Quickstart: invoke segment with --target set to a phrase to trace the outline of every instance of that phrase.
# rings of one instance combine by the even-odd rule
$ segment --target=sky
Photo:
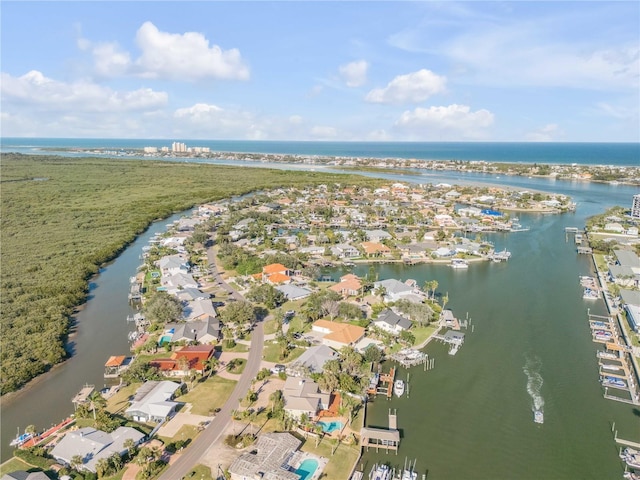
[[[640,142],[640,2],[556,1],[455,2],[311,1],[176,1],[45,1],[41,2],[4,0],[0,4],[0,136],[7,137],[116,138],[239,140],[587,142]]]

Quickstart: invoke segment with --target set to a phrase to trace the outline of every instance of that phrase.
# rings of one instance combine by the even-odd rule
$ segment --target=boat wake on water
[[[531,408],[534,414],[534,423],[544,423],[544,399],[542,396],[541,391],[543,383],[543,379],[541,373],[541,368],[542,364],[540,359],[534,356],[532,359],[527,356],[523,370],[527,377],[527,391],[531,398],[532,399]]]

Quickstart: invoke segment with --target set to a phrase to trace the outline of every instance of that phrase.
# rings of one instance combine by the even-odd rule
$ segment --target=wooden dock
[[[393,393],[393,386],[395,379],[395,375],[396,371],[395,367],[391,367],[389,373],[380,375],[380,383],[376,389],[376,393],[385,395],[387,398],[391,398]]]

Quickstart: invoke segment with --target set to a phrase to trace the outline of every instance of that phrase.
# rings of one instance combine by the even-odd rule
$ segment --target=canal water
[[[610,423],[615,421],[620,436],[640,440],[639,410],[603,399],[597,376],[596,347],[591,341],[585,313],[590,305],[592,313],[604,313],[602,302],[585,303],[577,278],[592,271],[588,257],[576,255],[571,239],[565,241],[564,226],[583,227],[586,218],[616,204],[628,207],[637,188],[514,177],[499,178],[476,174],[432,176],[423,172],[412,175],[366,173],[380,178],[417,183],[473,183],[502,184],[524,189],[565,193],[579,203],[576,213],[561,215],[520,215],[521,223],[531,227],[531,231],[487,236],[499,249],[506,248],[514,254],[507,264],[472,264],[467,271],[455,271],[446,266],[422,265],[411,267],[388,265],[379,266],[379,278],[439,280],[438,292],[449,294],[449,307],[461,318],[468,313],[474,328],[457,356],[449,356],[445,347],[434,342],[425,349],[435,360],[435,369],[424,373],[418,366],[410,371],[409,398],[375,401],[368,410],[368,425],[386,426],[389,408],[396,409],[403,439],[398,455],[370,452],[362,460],[368,473],[374,461],[402,465],[404,459],[416,459],[418,471],[428,472],[428,479],[575,478],[620,478],[622,470],[610,432]],[[93,280],[90,300],[76,318],[78,328],[73,340],[74,356],[21,393],[2,401],[2,461],[10,457],[9,441],[30,423],[42,430],[73,412],[71,399],[85,383],[103,386],[103,364],[109,356],[128,353],[126,317],[134,312],[127,303],[128,281],[140,263],[139,255],[150,237],[183,214],[179,214],[153,225]],[[534,397],[526,390],[531,378],[542,380],[535,393],[544,399],[545,425],[534,425],[531,407]],[[400,371],[400,377],[406,379],[407,371]]]
[[[420,479],[425,472],[429,480],[466,478],[481,479],[532,479],[621,478],[624,470],[611,431],[613,421],[621,438],[640,441],[640,410],[636,407],[603,399],[603,390],[598,381],[597,346],[592,341],[587,319],[587,309],[593,314],[606,314],[604,301],[583,300],[578,276],[594,273],[590,256],[577,255],[572,235],[566,237],[565,226],[584,227],[586,218],[616,204],[629,205],[633,188],[621,195],[605,194],[606,188],[594,185],[584,195],[574,192],[579,205],[576,213],[560,215],[519,215],[522,224],[531,228],[528,232],[484,235],[500,250],[505,248],[513,254],[507,263],[471,264],[468,270],[455,270],[445,265],[383,265],[378,268],[379,278],[415,279],[419,285],[434,278],[439,284],[437,291],[449,296],[448,307],[461,319],[470,318],[473,329],[467,329],[465,343],[455,356],[449,355],[445,345],[433,341],[424,349],[434,361],[434,369],[425,371],[422,366],[399,370],[399,378],[409,381],[408,396],[389,400],[378,398],[368,406],[367,425],[387,428],[389,410],[396,412],[402,439],[398,454],[370,451],[364,455],[361,466],[368,475],[373,463],[387,463],[398,468],[406,462],[416,460]],[[544,409],[544,425],[533,423],[534,403]],[[369,267],[357,266],[356,273],[366,275]]]
[[[136,312],[128,302],[129,278],[135,275],[137,267],[141,264],[142,248],[154,234],[166,230],[166,225],[188,212],[183,212],[153,224],[128,247],[116,260],[104,266],[96,277],[91,280],[89,298],[82,310],[74,316],[75,324],[69,347],[74,354],[71,358],[38,379],[22,391],[2,399],[2,422],[0,451],[3,462],[11,457],[13,448],[9,445],[19,429],[22,434],[27,426],[33,424],[40,432],[73,413],[72,397],[86,384],[93,384],[98,390],[104,386],[104,365],[110,355],[125,355],[130,353],[127,333],[135,327],[125,321],[128,316]]]

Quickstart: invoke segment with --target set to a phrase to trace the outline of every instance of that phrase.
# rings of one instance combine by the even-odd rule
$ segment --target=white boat
[[[451,262],[450,266],[455,269],[467,269],[469,266],[467,261],[463,259],[455,258],[451,260]]]
[[[375,464],[374,465],[369,476],[369,480],[391,480],[392,474],[391,470],[389,466],[384,464],[379,465]]]
[[[22,445],[27,441],[32,438],[33,435],[30,433],[25,433],[21,435],[19,433],[19,428],[18,430],[18,435],[10,442],[10,446],[19,447]]]
[[[622,367],[614,365],[604,364],[600,366],[605,370],[614,371],[618,371],[622,370]]]
[[[415,465],[417,460],[414,460],[413,466],[412,466],[410,461],[408,466],[407,467],[407,463],[405,458],[405,464],[403,469],[401,473],[400,480],[417,480],[417,472],[415,472]]]
[[[404,394],[405,388],[405,384],[403,380],[399,379],[394,382],[394,384],[393,391],[396,396],[400,397]]]
[[[534,411],[534,422],[539,424],[543,424],[544,422],[544,415],[542,411],[542,410],[538,410],[540,409]]]
[[[605,376],[601,383],[605,386],[607,386],[617,388],[626,388],[626,383],[621,379],[614,377],[609,376]]]
[[[585,288],[583,295],[584,300],[585,299],[592,300],[598,299],[600,295],[599,291],[589,288]]]

